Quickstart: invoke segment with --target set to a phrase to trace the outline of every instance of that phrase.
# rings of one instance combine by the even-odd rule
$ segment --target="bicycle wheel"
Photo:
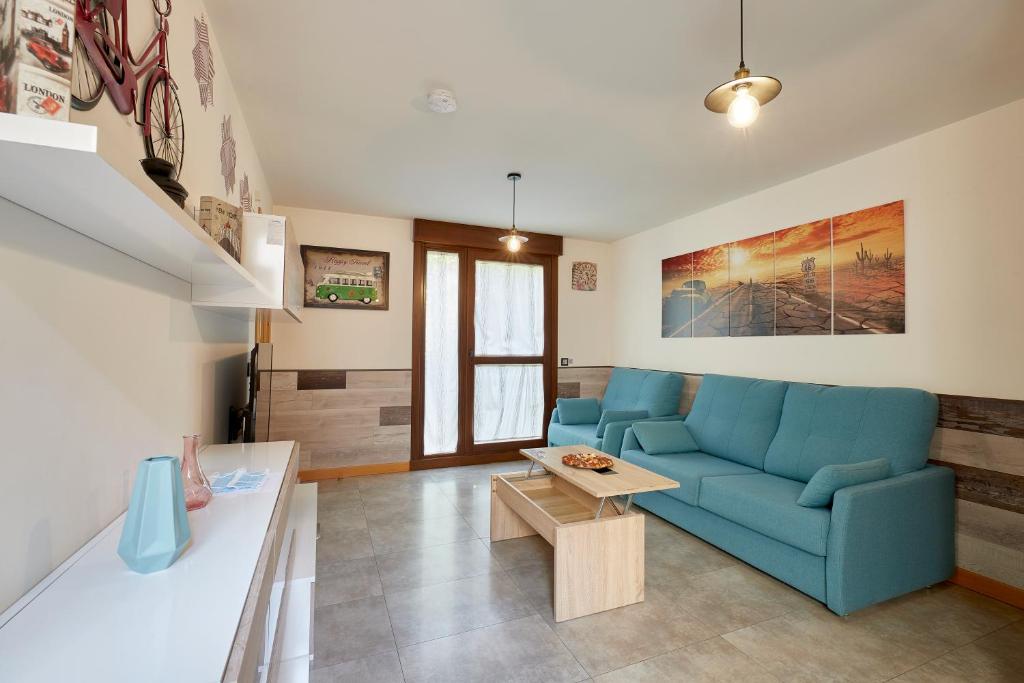
[[[75,50],[71,82],[72,107],[77,110],[85,111],[94,108],[104,94],[105,84],[98,70],[87,52],[85,42],[76,29],[75,36]],[[101,35],[93,38],[98,45],[102,45],[113,73],[117,76],[122,73],[120,61],[111,55],[111,50],[105,46]],[[101,28],[96,30],[98,34],[101,30],[105,35],[108,31],[107,15],[105,11],[98,14]]]
[[[147,83],[143,115],[145,148],[148,156],[164,159],[175,167],[173,178],[179,178],[183,163],[185,139],[183,115],[176,89],[172,83],[168,73],[162,69],[156,69]]]

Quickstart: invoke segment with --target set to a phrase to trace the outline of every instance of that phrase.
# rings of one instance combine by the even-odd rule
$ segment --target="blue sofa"
[[[589,422],[581,424],[561,424],[557,407],[553,412],[548,429],[548,446],[562,446],[584,444],[618,457],[626,429],[637,420],[682,420],[683,416],[678,413],[683,381],[682,376],[676,373],[620,368],[613,368],[604,395],[599,404],[600,415],[607,416],[611,411],[646,412],[646,417],[617,420],[605,423]],[[594,399],[559,399],[560,402],[571,401],[590,401]]]
[[[926,464],[937,417],[937,397],[925,391],[897,388],[830,387],[707,374],[684,423],[699,451],[651,456],[642,447],[633,428],[626,431],[620,457],[680,482],[679,489],[636,496],[638,505],[772,575],[827,605],[840,616],[949,578],[954,571],[954,475],[950,469]],[[796,503],[807,483],[823,466],[856,463],[886,457],[890,467],[889,477],[836,490],[830,506],[806,507]]]

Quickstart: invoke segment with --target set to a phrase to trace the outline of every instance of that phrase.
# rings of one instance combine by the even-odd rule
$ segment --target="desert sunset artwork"
[[[729,297],[729,336],[770,336],[774,334],[775,301],[775,268],[774,235],[770,233],[732,243],[729,248],[729,277],[733,289]]]
[[[905,332],[905,263],[904,240],[904,202],[898,201],[832,218],[834,273],[834,334],[899,334]]]
[[[900,334],[905,332],[905,283],[904,202],[895,202],[808,223],[662,260],[662,338],[822,335],[837,334]]]
[[[725,244],[693,252],[693,337],[729,337],[729,293],[732,288],[729,271],[729,246]]]
[[[692,337],[693,294],[692,285],[692,254],[685,254],[662,260],[662,337]]]
[[[826,335],[831,333],[832,315],[831,220],[825,219],[777,231],[775,235],[776,310],[775,335]]]

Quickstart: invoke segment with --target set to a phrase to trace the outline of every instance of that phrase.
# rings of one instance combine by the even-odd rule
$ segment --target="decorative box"
[[[57,120],[68,120],[71,101],[70,82],[74,48],[74,16],[75,8],[73,0],[9,0],[0,7],[0,111]]]
[[[208,234],[237,261],[240,261],[241,253],[242,227],[242,213],[240,208],[218,198],[210,196],[202,196],[200,200],[199,215],[199,223]]]

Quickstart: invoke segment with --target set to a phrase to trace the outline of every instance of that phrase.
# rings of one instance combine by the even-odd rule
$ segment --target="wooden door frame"
[[[472,394],[470,373],[465,370],[473,342],[473,326],[465,324],[472,309],[469,267],[472,253],[482,249],[500,258],[511,256],[499,247],[497,239],[508,231],[499,229],[418,219],[414,220],[412,404],[410,468],[414,470],[485,463],[519,459],[518,449],[533,442],[494,443],[475,446],[464,442],[473,429],[461,414],[458,453],[451,455],[423,456],[425,333],[425,285],[427,252],[434,250],[458,253],[460,257],[459,348],[460,355],[459,378],[460,403]],[[557,385],[558,258],[562,253],[562,236],[526,232],[529,240],[522,253],[545,263],[545,348],[542,357],[544,361],[545,412],[542,418],[542,437],[534,442],[540,446],[547,442],[547,419],[554,407]],[[465,454],[471,448],[475,453]]]

